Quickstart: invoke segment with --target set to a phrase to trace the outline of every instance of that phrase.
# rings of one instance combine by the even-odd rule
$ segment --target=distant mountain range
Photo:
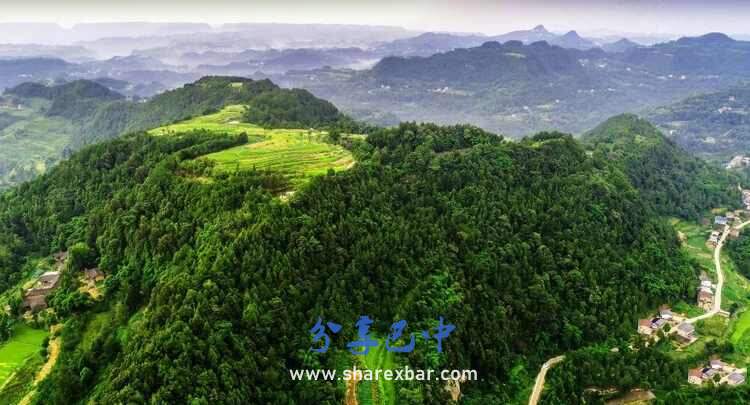
[[[558,35],[549,31],[541,24],[532,29],[515,31],[495,36],[473,35],[464,35],[428,32],[415,37],[402,39],[380,46],[377,50],[382,54],[388,56],[427,56],[460,48],[467,48],[479,46],[486,42],[495,42],[504,43],[510,41],[518,41],[528,44],[541,41],[567,48],[580,49],[590,49],[597,46],[593,41],[580,37],[574,30],[562,35]]]
[[[226,75],[272,79],[286,86],[308,88],[317,95],[334,101],[339,107],[361,119],[388,126],[402,120],[431,121],[443,123],[468,122],[512,136],[521,136],[540,130],[555,128],[578,133],[588,130],[608,116],[626,112],[648,112],[659,125],[685,146],[715,154],[725,147],[710,143],[722,137],[729,129],[717,134],[703,123],[700,130],[677,128],[671,112],[689,108],[675,103],[695,94],[720,92],[750,78],[750,42],[738,41],[718,32],[645,46],[626,38],[604,40],[580,37],[575,30],[562,35],[548,31],[543,25],[495,36],[446,33],[413,33],[389,27],[370,27],[315,25],[300,26],[265,24],[230,25],[208,29],[203,25],[115,24],[111,25],[83,25],[64,30],[94,39],[74,45],[0,45],[0,90],[26,82],[57,84],[83,79],[92,80],[130,98],[150,97],[207,75]],[[100,35],[118,35],[140,29],[139,37],[112,36],[95,39]],[[101,50],[128,55],[101,59]],[[714,106],[696,118],[712,113],[723,106]],[[19,27],[0,24],[0,31]],[[92,28],[103,28],[98,34],[92,34]],[[651,109],[667,105],[657,112]],[[42,31],[51,27],[37,26]]]
[[[370,70],[360,72],[331,69],[289,73],[274,78],[288,86],[308,88],[318,96],[332,100],[340,107],[363,118],[393,114],[401,120],[434,121],[445,123],[468,122],[513,136],[521,136],[541,130],[555,128],[576,133],[589,129],[607,117],[624,112],[633,112],[674,102],[695,93],[709,92],[731,87],[740,81],[750,78],[750,42],[736,41],[719,33],[687,38],[647,47],[621,42],[617,45],[621,52],[609,53],[597,48],[586,50],[564,48],[543,42],[527,44],[517,41],[503,43],[488,42],[478,47],[454,50],[425,57],[386,57]]]
[[[353,69],[368,69],[384,58],[391,56],[429,56],[458,49],[476,47],[488,42],[519,41],[526,44],[542,41],[566,48],[586,50],[597,47],[603,41],[581,37],[574,30],[562,35],[549,32],[542,24],[529,30],[521,30],[495,36],[430,32],[420,34],[397,28],[343,25],[245,24],[230,24],[214,27],[203,24],[136,23],[80,24],[67,29],[53,24],[0,24],[0,38],[12,44],[0,44],[0,60],[31,59],[17,63],[24,66],[39,64],[34,59],[59,59],[67,64],[53,69],[32,67],[22,76],[12,73],[0,78],[0,90],[31,80],[54,82],[67,80],[109,78],[131,83],[126,95],[149,96],[165,89],[177,87],[205,75],[274,75],[299,70],[313,70],[325,67]],[[624,44],[618,43],[612,49],[622,51]]]
[[[619,39],[620,40],[602,45],[601,48],[607,52],[612,53],[623,53],[629,51],[634,48],[641,46],[643,46],[637,43],[626,38]]]

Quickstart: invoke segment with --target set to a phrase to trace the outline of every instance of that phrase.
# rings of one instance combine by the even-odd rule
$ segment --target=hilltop
[[[0,136],[5,146],[0,152],[0,188],[27,180],[45,171],[61,159],[83,146],[131,132],[141,131],[217,111],[227,106],[241,104],[249,107],[241,120],[270,128],[319,128],[333,125],[345,119],[331,103],[314,97],[308,91],[293,89],[282,89],[269,80],[253,80],[244,78],[211,76],[161,94],[144,102],[126,100],[123,96],[96,82],[83,80],[50,86],[34,83],[22,84],[5,92],[5,109],[0,110]]]
[[[691,155],[662,134],[649,122],[631,114],[626,114],[611,118],[582,136],[582,141],[592,146],[595,153],[618,164],[628,176],[633,185],[640,190],[643,197],[655,210],[663,215],[676,216],[695,219],[711,208],[722,206],[732,207],[738,205],[741,198],[737,188],[738,178]]]
[[[72,275],[48,301],[63,325],[62,349],[52,374],[36,388],[35,398],[57,403],[92,402],[118,403],[131,398],[178,403],[191,399],[211,401],[251,398],[261,403],[341,401],[344,391],[334,382],[293,383],[287,374],[289,368],[351,366],[355,361],[343,344],[351,335],[335,336],[329,353],[311,358],[309,328],[319,315],[350,328],[362,313],[386,323],[372,326],[382,334],[393,317],[408,319],[410,330],[431,329],[440,315],[457,327],[444,343],[445,355],[435,356],[433,344],[420,339],[414,354],[390,360],[414,368],[477,368],[485,378],[461,387],[466,401],[511,402],[524,397],[533,370],[549,355],[618,336],[628,336],[639,313],[658,304],[688,296],[696,272],[679,250],[675,232],[653,212],[619,168],[587,151],[569,135],[545,134],[514,143],[473,127],[404,124],[396,128],[372,131],[356,148],[358,165],[313,178],[287,202],[276,197],[283,180],[273,171],[251,169],[224,172],[207,181],[195,181],[203,158],[230,150],[254,135],[165,128],[160,135],[134,134],[87,147],[43,176],[0,196],[0,248],[10,253],[0,258],[0,279],[14,309],[20,299],[14,286],[31,275],[35,257],[62,250],[72,251],[66,272],[77,274],[83,266],[96,266],[109,276],[96,300],[79,291]],[[395,400],[447,400],[444,386],[397,381],[388,390]],[[220,116],[175,125],[232,124]],[[222,375],[222,379],[192,377],[198,375]]]

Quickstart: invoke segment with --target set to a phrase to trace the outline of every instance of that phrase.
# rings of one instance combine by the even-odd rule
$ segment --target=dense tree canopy
[[[583,139],[592,147],[593,151],[604,158],[614,160],[628,176],[631,182],[641,193],[643,197],[655,211],[662,214],[697,219],[707,210],[717,207],[733,208],[738,206],[741,200],[738,188],[739,178],[709,165],[700,159],[690,155],[665,137],[648,122],[633,115],[626,114],[611,118],[585,135]]]
[[[476,368],[483,380],[464,387],[466,401],[511,402],[526,386],[509,365],[534,368],[550,355],[609,338],[630,335],[638,313],[664,302],[687,296],[696,272],[681,253],[673,230],[644,203],[639,192],[616,166],[596,155],[590,156],[572,137],[551,132],[514,144],[473,127],[403,124],[397,128],[374,131],[363,143],[353,143],[360,162],[351,170],[316,178],[287,204],[273,195],[285,180],[270,173],[250,171],[216,177],[209,182],[193,179],[194,157],[246,141],[238,137],[221,141],[200,132],[169,137],[134,135],[84,149],[45,176],[6,193],[0,202],[0,254],[0,279],[8,290],[21,278],[18,270],[28,257],[70,247],[92,254],[110,276],[106,302],[94,304],[83,299],[72,286],[65,286],[51,301],[64,317],[63,352],[52,374],[39,388],[38,399],[63,404],[92,398],[100,402],[233,403],[339,403],[343,387],[321,381],[292,383],[287,369],[319,366],[336,367],[355,328],[345,328],[326,355],[310,356],[308,331],[318,316],[349,326],[363,313],[377,320],[373,330],[385,333],[390,322],[406,318],[412,331],[430,328],[440,315],[456,325],[441,357],[426,343],[398,360],[414,367]],[[447,392],[433,382],[407,396],[418,402],[444,403]],[[110,321],[96,332],[89,330],[95,312],[104,310]]]

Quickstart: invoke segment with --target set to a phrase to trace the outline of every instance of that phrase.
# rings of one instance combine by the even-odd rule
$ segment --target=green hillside
[[[692,156],[663,135],[650,123],[634,115],[626,114],[611,118],[583,136],[583,141],[589,145],[593,152],[618,164],[628,176],[632,183],[655,210],[661,214],[696,219],[707,210],[718,207],[730,208],[739,206],[741,200],[738,188],[739,178],[719,168],[711,166],[700,159]]]
[[[747,135],[750,130],[750,85],[745,84],[723,91],[714,91],[690,97],[678,102],[650,110],[646,114],[647,118],[664,130],[671,138],[691,152],[704,157],[724,163],[733,156],[745,154],[750,146],[750,139]]]
[[[205,157],[252,140],[250,135],[225,135],[199,128],[173,136],[168,128],[159,135],[135,134],[85,148],[43,176],[0,196],[0,249],[0,278],[3,291],[13,291],[15,275],[31,257],[71,248],[89,254],[72,262],[93,261],[109,275],[102,302],[91,301],[67,280],[50,302],[63,326],[60,356],[52,373],[36,389],[36,403],[206,402],[339,403],[345,394],[340,383],[319,381],[291,382],[289,368],[338,367],[347,342],[356,338],[354,323],[364,313],[376,320],[372,332],[384,336],[393,320],[407,319],[409,332],[432,329],[440,315],[457,327],[438,355],[432,342],[420,341],[412,355],[374,356],[375,363],[408,365],[412,368],[477,369],[482,380],[461,387],[466,402],[512,403],[526,393],[534,371],[549,356],[614,337],[628,337],[639,314],[663,302],[687,299],[697,273],[682,253],[671,226],[654,215],[625,175],[606,160],[592,155],[568,135],[545,134],[515,144],[472,127],[406,124],[369,133],[353,168],[316,177],[287,204],[274,197],[286,181],[272,172],[241,170],[213,176],[212,181],[194,181],[188,171]],[[397,382],[375,386],[379,397],[395,403],[445,402],[448,392],[439,384]],[[308,330],[318,316],[345,325],[326,355],[312,355]],[[240,111],[236,108],[180,125],[191,127],[201,120],[213,125]]]
[[[142,131],[216,112],[227,106],[240,104],[252,107],[236,117],[237,121],[254,123],[265,128],[323,128],[350,122],[331,103],[314,97],[307,91],[295,89],[282,89],[267,80],[256,81],[238,77],[206,77],[196,82],[161,94],[145,102],[131,101],[99,84],[83,80],[52,86],[35,83],[25,83],[8,90],[0,101],[0,140],[3,146],[0,150],[0,189],[15,185],[41,174],[72,152],[90,144],[114,138],[125,133]]]
[[[247,135],[249,143],[230,148],[201,157],[214,163],[213,173],[229,173],[239,170],[253,169],[274,171],[284,175],[297,185],[302,184],[314,176],[325,174],[330,170],[343,170],[353,166],[354,160],[351,153],[340,146],[326,142],[327,132],[302,129],[265,129],[257,125],[242,122],[251,107],[240,105],[231,105],[217,113],[199,117],[150,130],[150,134],[160,136],[172,136],[194,131],[202,131],[217,135]]]
[[[45,112],[49,109],[51,102],[41,99],[26,99],[20,110],[17,106],[0,108],[0,164],[0,190],[33,178],[43,173],[51,166],[61,159],[67,146],[80,131],[80,126],[62,117],[56,116],[47,116]]]

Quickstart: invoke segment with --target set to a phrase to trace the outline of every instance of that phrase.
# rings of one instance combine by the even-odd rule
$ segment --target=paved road
[[[529,399],[529,405],[535,405],[537,404],[544,386],[544,384],[547,372],[551,367],[560,362],[564,360],[565,356],[561,354],[560,356],[554,357],[550,359],[543,364],[539,373],[536,378],[535,383],[533,390]]]
[[[724,281],[724,275],[721,266],[721,250],[732,227],[726,226],[722,235],[714,251],[714,263],[717,274],[717,283],[713,306],[711,310],[699,316],[688,319],[684,322],[690,323],[694,323],[701,320],[710,318],[712,317],[721,311],[722,292]],[[747,221],[736,226],[737,229],[741,229],[750,223],[750,221]]]

